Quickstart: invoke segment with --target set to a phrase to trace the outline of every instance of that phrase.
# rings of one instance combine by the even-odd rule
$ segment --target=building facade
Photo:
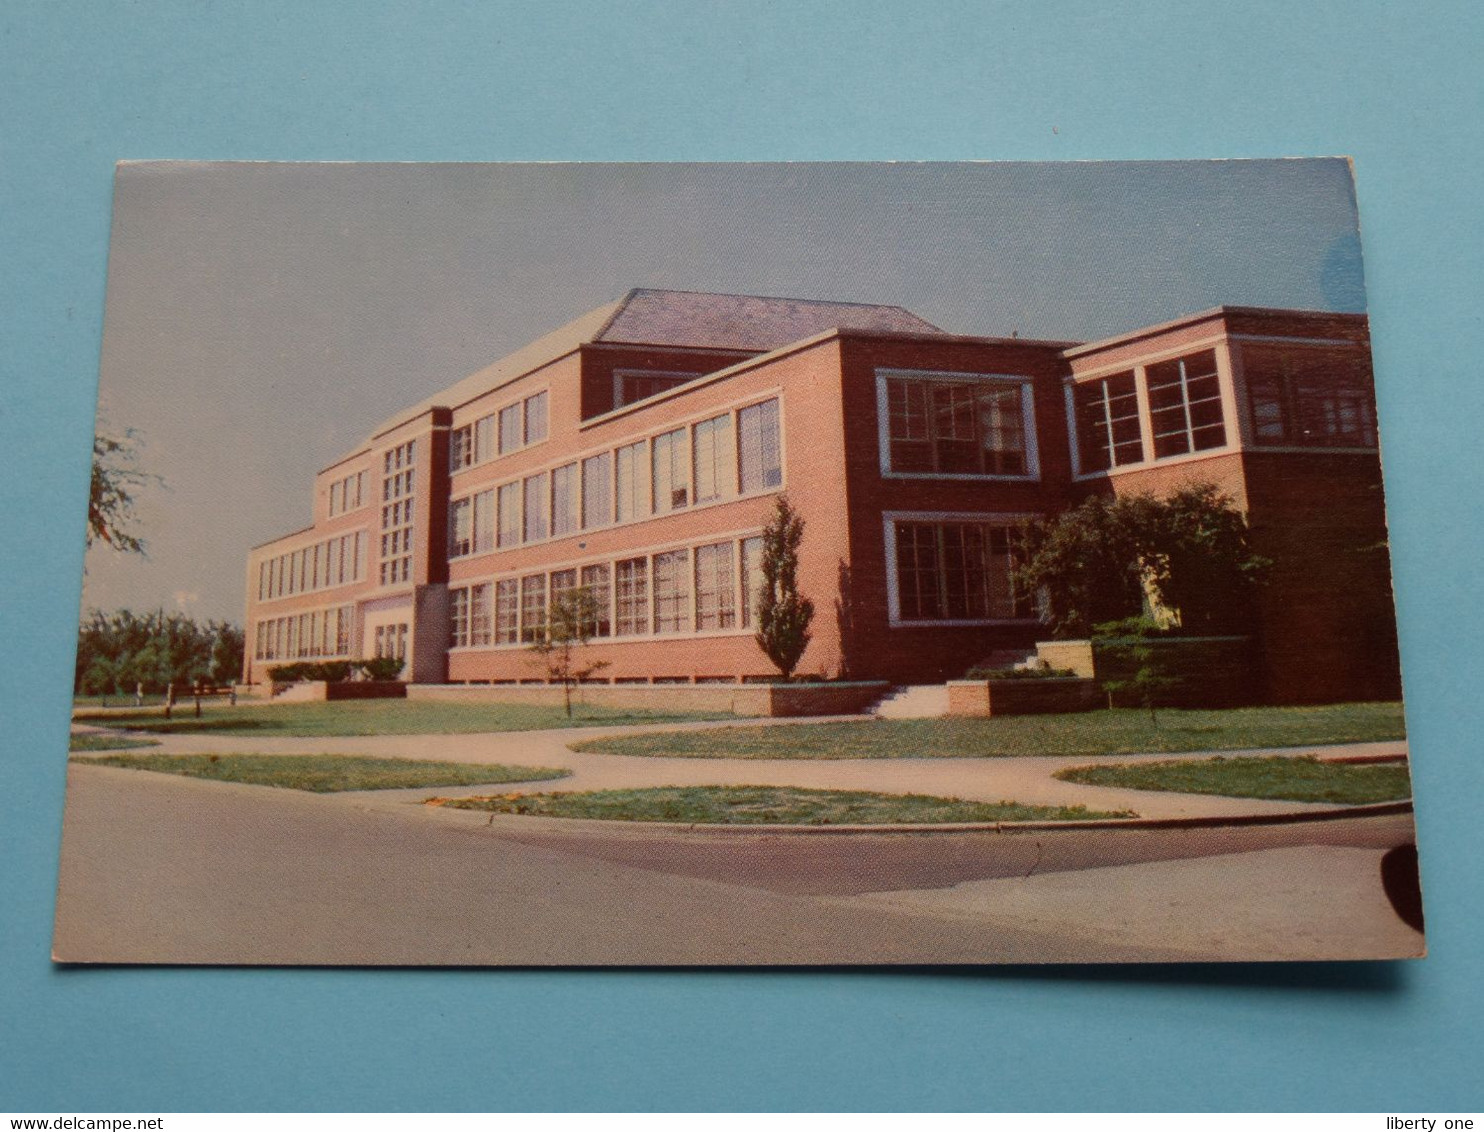
[[[1012,531],[1027,519],[1057,512],[1093,492],[1156,492],[1212,482],[1246,512],[1257,551],[1274,561],[1253,625],[1268,698],[1280,702],[1383,698],[1399,692],[1367,324],[1364,316],[1224,307],[1090,344],[952,335],[897,307],[638,289],[386,421],[367,442],[316,476],[312,525],[249,553],[245,679],[261,683],[273,664],[391,654],[405,659],[404,678],[421,683],[514,683],[544,678],[530,651],[554,596],[585,586],[599,605],[586,660],[607,662],[601,678],[616,682],[734,682],[772,674],[752,635],[762,530],[783,491],[807,523],[798,580],[817,610],[800,673],[914,684],[957,677],[981,658],[1028,647],[1045,634],[1033,602],[1011,585]]]

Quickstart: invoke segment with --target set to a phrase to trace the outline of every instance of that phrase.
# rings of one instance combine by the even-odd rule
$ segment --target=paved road
[[[1385,848],[1411,839],[1410,816],[1220,831],[1183,831],[847,835],[695,833],[630,828],[601,830],[427,808],[384,795],[325,796],[75,764],[70,768],[55,952],[60,961],[303,964],[738,964],[1059,962],[1408,956],[1421,952],[1421,938],[1392,914],[1379,887],[1378,864]]]

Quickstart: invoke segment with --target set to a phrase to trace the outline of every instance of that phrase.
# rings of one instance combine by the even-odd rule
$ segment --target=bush
[[[1073,670],[1047,667],[1015,668],[991,667],[976,665],[967,671],[964,679],[1043,679],[1076,677],[1077,673]]]
[[[404,661],[398,658],[390,657],[378,657],[355,662],[367,679],[373,681],[391,681],[397,679],[404,666]]]
[[[359,662],[342,661],[316,662],[302,661],[288,664],[271,666],[268,670],[269,679],[274,682],[285,683],[304,681],[342,682],[348,680]]]

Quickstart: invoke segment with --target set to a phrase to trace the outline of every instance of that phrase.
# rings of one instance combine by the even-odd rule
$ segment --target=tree
[[[1054,634],[1063,637],[1089,636],[1098,625],[1138,618],[1155,606],[1170,614],[1185,631],[1216,633],[1244,628],[1250,624],[1252,589],[1269,562],[1251,550],[1246,519],[1214,485],[1189,486],[1161,500],[1148,493],[1116,497],[1093,496],[1052,519],[1030,524],[1024,531],[1021,562],[1015,571],[1017,586],[1043,595]]]
[[[1107,694],[1110,708],[1114,706],[1115,697],[1121,693],[1129,693],[1138,705],[1148,710],[1153,726],[1158,727],[1157,704],[1159,697],[1180,686],[1180,680],[1164,671],[1158,662],[1156,648],[1151,643],[1151,636],[1159,631],[1160,625],[1149,617],[1136,617],[1117,622],[1099,624],[1096,629],[1104,647],[1111,650],[1123,660],[1127,670],[1124,676],[1103,681],[1102,686]]]
[[[799,594],[797,583],[798,555],[806,525],[785,496],[779,496],[773,515],[763,532],[761,561],[762,585],[756,608],[756,642],[785,679],[789,679],[800,661],[811,639],[808,629],[814,613],[813,602]]]
[[[589,587],[579,587],[554,596],[547,610],[546,622],[532,649],[541,664],[548,679],[563,685],[566,716],[572,718],[572,688],[609,665],[607,661],[578,664],[578,654],[595,634],[599,611],[596,599]]]
[[[91,547],[95,541],[101,541],[122,552],[143,554],[146,548],[144,540],[133,533],[135,496],[138,490],[153,478],[135,468],[139,441],[133,430],[128,430],[121,439],[99,432],[94,437],[87,536],[87,546]]]

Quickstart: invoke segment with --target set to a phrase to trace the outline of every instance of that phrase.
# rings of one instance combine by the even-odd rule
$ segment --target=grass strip
[[[1119,818],[1137,816],[1130,811],[1100,812],[1078,807],[1029,806],[1011,802],[986,803],[930,796],[763,786],[700,786],[535,794],[509,794],[475,798],[429,799],[429,804],[490,812],[604,820],[739,825],[782,824],[815,825],[857,825],[911,823],[962,823]]]
[[[1216,757],[1211,759],[1067,768],[1054,774],[1057,779],[1091,785],[1248,798],[1346,804],[1368,804],[1409,798],[1412,792],[1406,764],[1347,764],[1321,761],[1312,757]]]
[[[1406,735],[1400,703],[1380,702],[1297,707],[1261,707],[1213,710],[1161,709],[1155,726],[1146,712],[1133,709],[981,719],[954,718],[890,720],[772,726],[741,726],[681,732],[596,738],[573,744],[575,750],[639,756],[756,759],[854,759],[1077,756],[1287,747],[1400,739]]]
[[[358,756],[200,754],[196,755],[119,755],[72,760],[86,763],[322,793],[424,787],[478,785],[557,779],[570,775],[567,769],[502,765],[487,765]]]
[[[296,737],[481,733],[696,721],[737,718],[729,713],[672,713],[575,705],[573,718],[568,719],[562,706],[507,703],[465,703],[389,699],[354,701],[205,706],[199,719],[189,701],[175,706],[173,718],[166,721],[160,708],[76,714],[75,720],[117,729],[150,733],[212,733],[228,735],[271,735]]]
[[[122,750],[160,746],[158,740],[132,738],[111,734],[84,733],[80,734],[75,733],[70,735],[69,750],[73,752],[84,752]]]

